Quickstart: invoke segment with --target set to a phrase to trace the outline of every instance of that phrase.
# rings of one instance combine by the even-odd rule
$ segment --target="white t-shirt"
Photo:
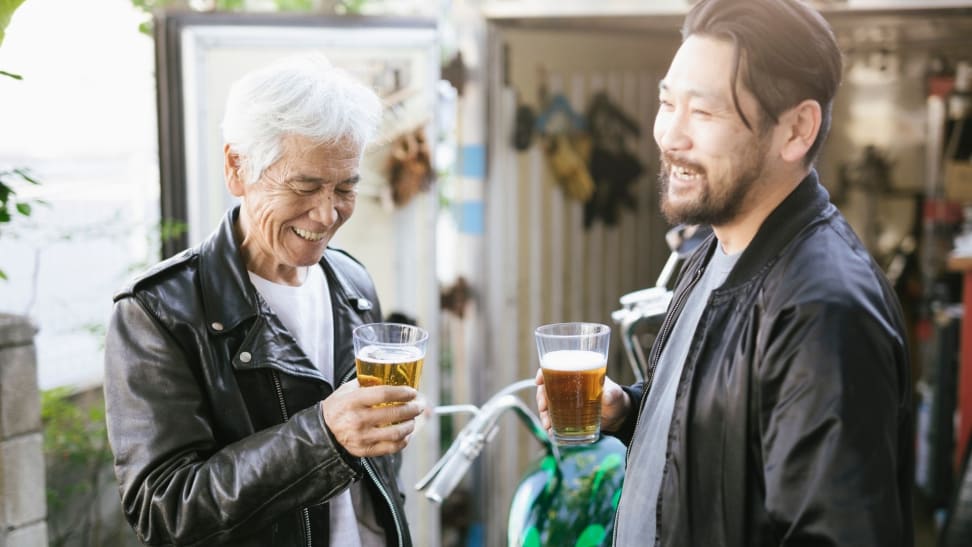
[[[333,337],[333,319],[328,281],[321,267],[309,267],[303,284],[297,287],[274,283],[248,271],[249,277],[254,286],[295,339],[300,347],[321,372],[326,380],[334,386]],[[349,489],[329,499],[330,531],[330,545],[345,547],[376,547],[385,545],[384,537],[358,522],[355,514],[351,493]]]

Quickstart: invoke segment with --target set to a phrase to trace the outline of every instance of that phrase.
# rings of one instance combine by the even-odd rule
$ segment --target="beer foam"
[[[601,368],[606,366],[606,358],[601,353],[587,350],[558,350],[544,354],[541,360],[541,366],[546,369],[562,371],[580,371]]]
[[[401,363],[415,361],[424,357],[424,353],[420,348],[408,346],[398,346],[394,347],[375,345],[370,345],[358,350],[356,357],[367,360],[373,363],[390,364]]]

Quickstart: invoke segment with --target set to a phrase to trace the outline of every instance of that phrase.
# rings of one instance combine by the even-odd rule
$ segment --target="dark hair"
[[[753,131],[753,127],[740,108],[736,88],[737,80],[741,75],[743,84],[755,97],[766,117],[761,116],[760,130],[764,129],[777,122],[784,111],[807,99],[815,100],[821,105],[822,117],[820,130],[805,159],[805,166],[810,166],[815,161],[830,129],[833,98],[840,83],[842,74],[842,58],[836,39],[828,23],[817,11],[799,0],[701,0],[692,7],[685,20],[682,29],[683,41],[692,35],[701,35],[731,42],[735,48],[731,84],[733,102],[745,125]]]

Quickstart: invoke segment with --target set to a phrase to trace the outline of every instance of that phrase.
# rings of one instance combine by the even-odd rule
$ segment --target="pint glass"
[[[405,385],[417,389],[422,370],[428,338],[428,332],[416,326],[394,323],[374,323],[358,326],[352,332],[355,355],[358,381],[362,387],[380,385]]]
[[[536,329],[535,333],[554,439],[558,444],[565,445],[587,444],[596,441],[600,433],[601,402],[610,336],[610,327],[600,324],[575,322],[545,325]]]

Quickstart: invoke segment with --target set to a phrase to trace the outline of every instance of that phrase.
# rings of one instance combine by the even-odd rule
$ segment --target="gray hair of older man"
[[[322,53],[311,53],[285,57],[272,64],[248,73],[232,84],[227,100],[222,126],[223,140],[240,158],[244,181],[249,184],[256,182],[265,170],[280,157],[283,138],[290,135],[303,136],[318,144],[349,142],[363,152],[365,145],[375,137],[382,117],[382,104],[375,92],[342,69],[334,66]]]

